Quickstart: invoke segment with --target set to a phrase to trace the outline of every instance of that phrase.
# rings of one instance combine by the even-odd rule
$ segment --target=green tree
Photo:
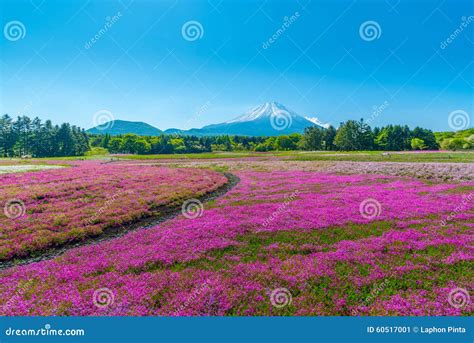
[[[334,144],[338,150],[350,151],[357,150],[369,150],[373,149],[373,143],[374,139],[373,134],[369,125],[363,122],[362,118],[359,122],[352,120],[342,123],[338,129],[334,140]]]
[[[276,138],[275,144],[276,150],[292,150],[296,149],[296,145],[295,143],[289,136],[285,135],[281,135]]]
[[[331,124],[325,131],[324,129],[323,144],[324,150],[335,150],[334,141],[336,134],[336,130]]]
[[[109,151],[112,153],[121,153],[122,151],[122,138],[120,137],[111,137],[111,138],[108,144],[109,148]]]
[[[304,150],[321,150],[323,145],[323,141],[325,137],[325,133],[323,129],[317,126],[313,126],[305,128],[304,133],[302,139],[301,145]]]
[[[463,149],[466,142],[464,139],[460,138],[452,138],[454,139],[449,140],[447,146],[448,149],[451,150],[455,151],[458,150]]]
[[[418,138],[413,138],[411,141],[411,146],[413,150],[425,150],[426,148],[426,146],[423,140]]]
[[[173,152],[178,153],[186,153],[186,147],[184,143],[184,139],[181,137],[177,137],[179,138],[172,138],[170,142],[173,148]]]
[[[0,118],[0,150],[1,156],[6,157],[10,157],[14,156],[14,148],[16,141],[16,136],[13,129],[13,120],[7,113]]]
[[[425,129],[416,126],[412,133],[412,137],[422,139],[429,150],[437,150],[439,149],[439,145],[437,141],[435,136],[431,130]]]

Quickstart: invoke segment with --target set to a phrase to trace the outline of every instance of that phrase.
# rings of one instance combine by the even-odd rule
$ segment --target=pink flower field
[[[167,207],[177,206],[185,199],[211,192],[228,181],[220,174],[210,171],[190,169],[179,169],[159,168],[151,166],[139,166],[104,164],[93,162],[87,162],[77,166],[56,170],[26,173],[0,175],[0,192],[4,201],[4,212],[0,217],[0,261],[14,257],[34,254],[42,249],[84,239],[91,236],[100,236],[105,230],[136,221],[142,218],[160,215]]]
[[[240,179],[236,186],[218,198],[204,203],[198,215],[181,215],[146,229],[133,231],[121,237],[69,250],[55,258],[5,269],[0,272],[0,313],[7,315],[100,315],[155,316],[302,315],[470,315],[474,310],[469,298],[473,285],[474,182],[445,182],[377,173],[343,175],[338,173],[308,170],[311,162],[286,170],[274,167],[265,170],[250,161],[238,166],[228,164],[229,171]],[[1,218],[3,259],[82,235],[99,234],[107,225],[130,222],[145,215],[157,215],[153,209],[214,190],[227,181],[221,173],[201,168],[167,168],[144,164],[117,164],[102,166],[86,163],[76,168],[2,176],[2,195],[23,199],[27,215],[15,220]],[[117,193],[122,194],[95,221],[88,221],[106,200]]]

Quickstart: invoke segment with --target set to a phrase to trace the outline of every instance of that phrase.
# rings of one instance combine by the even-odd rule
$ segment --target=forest
[[[49,119],[43,123],[39,118],[30,119],[28,116],[19,116],[16,120],[12,119],[9,115],[5,114],[0,119],[0,157],[50,157],[81,156],[90,150],[89,142],[89,138],[84,129],[79,128],[68,123],[64,123],[60,125],[53,125]]]
[[[474,129],[455,132],[444,132],[434,133],[430,130],[418,127],[411,129],[407,126],[393,125],[372,128],[362,120],[358,121],[351,120],[341,123],[337,129],[332,126],[325,128],[314,126],[306,128],[303,134],[294,134],[269,137],[245,136],[230,136],[226,135],[201,137],[172,134],[156,136],[140,136],[132,134],[112,136],[108,134],[99,135],[86,133],[84,129],[65,123],[54,126],[50,120],[43,122],[38,118],[31,119],[25,115],[14,119],[5,113],[0,119],[0,157],[50,157],[81,156],[94,153],[133,154],[168,154],[195,153],[219,151],[253,151],[257,152],[299,150],[358,151],[371,150],[394,151],[421,150],[457,150],[474,148]]]
[[[412,130],[407,126],[393,125],[373,129],[362,120],[358,121],[350,120],[342,123],[337,130],[332,126],[325,128],[314,126],[306,128],[303,134],[293,134],[267,137],[227,136],[229,135],[200,137],[194,136],[164,135],[149,137],[130,134],[116,136],[104,135],[93,135],[90,139],[92,147],[99,147],[113,153],[156,154],[193,153],[219,151],[255,151],[259,152],[272,151],[305,150],[323,150],[346,151],[375,150],[395,151],[416,150],[439,150],[439,145],[432,130],[417,127]]]

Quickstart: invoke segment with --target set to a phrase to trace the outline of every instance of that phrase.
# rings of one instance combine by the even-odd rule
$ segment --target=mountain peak
[[[276,101],[272,101],[270,102],[266,102],[263,104],[261,105],[266,105],[270,107],[283,108],[285,108],[285,106],[280,103]]]
[[[248,112],[232,120],[226,122],[226,123],[247,122],[256,120],[264,118],[268,118],[277,115],[281,115],[282,112],[289,116],[294,117],[299,115],[289,110],[283,105],[275,101],[272,102],[267,102],[257,106]]]

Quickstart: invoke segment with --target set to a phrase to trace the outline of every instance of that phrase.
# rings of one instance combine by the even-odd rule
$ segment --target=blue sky
[[[383,0],[375,1],[231,1],[227,0],[193,1],[85,1],[1,0],[0,16],[3,33],[1,39],[0,110],[13,116],[24,114],[60,122],[67,121],[85,128],[93,127],[97,111],[108,111],[113,118],[147,122],[161,129],[198,127],[228,120],[263,102],[277,101],[305,116],[317,117],[336,126],[343,120],[365,118],[373,127],[391,123],[423,126],[435,130],[449,130],[448,117],[452,111],[463,110],[471,117],[473,113],[474,62],[474,11],[472,1]],[[20,37],[9,31],[8,26],[12,21],[21,22]],[[183,26],[191,20],[197,29],[199,34],[183,33]],[[449,36],[454,37],[449,44],[445,42]],[[376,34],[370,35],[371,26]]]

